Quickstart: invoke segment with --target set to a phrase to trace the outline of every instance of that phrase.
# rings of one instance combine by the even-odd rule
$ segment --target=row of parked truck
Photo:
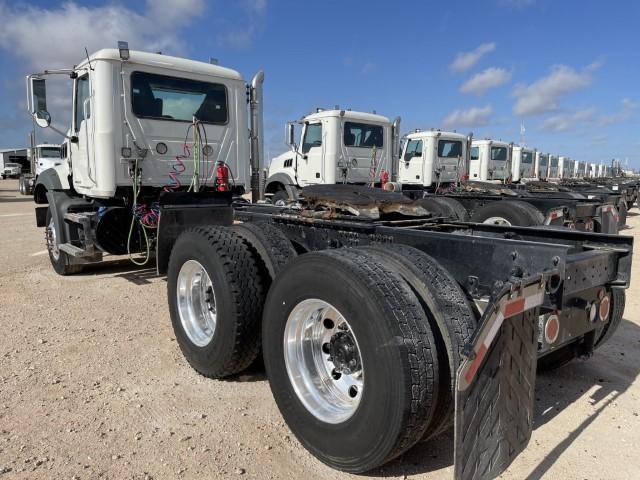
[[[494,479],[526,446],[532,433],[535,379],[538,368],[556,368],[575,358],[588,358],[612,336],[622,319],[631,270],[632,238],[616,234],[622,205],[629,209],[637,199],[637,186],[629,179],[612,179],[602,183],[523,185],[501,181],[470,182],[473,162],[483,163],[481,151],[496,145],[466,137],[432,130],[407,135],[400,154],[399,124],[375,115],[337,110],[318,112],[305,118],[300,145],[295,144],[294,125],[287,128],[290,150],[273,162],[268,178],[263,175],[263,71],[247,82],[235,70],[192,60],[130,50],[124,41],[116,49],[99,50],[67,70],[44,71],[27,77],[29,110],[38,126],[55,128],[47,108],[46,77],[65,74],[73,81],[71,126],[56,130],[65,137],[63,162],[40,173],[35,183],[37,225],[44,228],[52,268],[64,275],[80,272],[84,264],[127,253],[138,261],[154,258],[158,274],[166,276],[170,319],[185,360],[200,374],[217,379],[239,374],[262,355],[273,396],[287,424],[306,449],[329,466],[349,472],[364,472],[396,458],[422,439],[455,429],[455,478],[460,479]],[[477,214],[491,208],[498,209],[479,224]]]

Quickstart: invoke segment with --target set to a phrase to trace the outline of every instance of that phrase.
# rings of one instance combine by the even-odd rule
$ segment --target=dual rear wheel
[[[405,246],[329,250],[297,256],[287,239],[274,225],[213,227],[188,230],[176,241],[169,265],[168,286],[170,311],[176,338],[188,362],[199,372],[214,379],[235,374],[247,367],[261,350],[273,396],[288,426],[310,452],[332,467],[351,472],[368,471],[400,455],[426,435],[433,435],[451,425],[453,406],[453,376],[460,361],[461,349],[475,328],[476,319],[460,287],[444,269],[421,251]]]

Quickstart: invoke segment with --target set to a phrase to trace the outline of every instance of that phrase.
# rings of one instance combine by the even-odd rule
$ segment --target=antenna
[[[523,147],[525,146],[525,131],[526,131],[523,119],[521,122],[520,129],[520,146]]]
[[[85,51],[87,60],[88,61],[89,69],[92,71],[95,69],[92,67],[88,52],[87,47],[85,47]]]

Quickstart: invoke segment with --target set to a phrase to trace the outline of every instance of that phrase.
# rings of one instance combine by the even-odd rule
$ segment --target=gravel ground
[[[35,227],[32,200],[17,195],[17,180],[0,181],[0,416],[0,479],[75,479],[264,478],[370,478],[343,474],[327,468],[308,454],[288,431],[272,399],[264,373],[260,368],[232,380],[212,382],[196,374],[184,361],[173,336],[165,300],[165,278],[157,277],[152,269],[134,268],[123,260],[89,268],[78,276],[60,277],[53,272],[44,246],[43,231]],[[633,287],[628,291],[625,318],[617,335],[588,362],[575,362],[554,373],[539,375],[534,434],[529,446],[502,478],[630,479],[639,477],[640,419],[640,369],[639,258],[635,258]],[[418,445],[401,458],[372,473],[373,477],[394,478],[447,479],[452,477],[452,435],[448,434]],[[636,235],[640,226],[639,210],[633,209],[629,218],[630,228],[623,233]]]

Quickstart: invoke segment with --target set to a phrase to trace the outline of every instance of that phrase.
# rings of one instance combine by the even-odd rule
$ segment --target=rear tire
[[[167,276],[168,301],[171,319],[177,341],[188,363],[201,374],[210,378],[220,378],[239,373],[251,364],[259,353],[261,315],[266,290],[255,259],[246,241],[231,229],[223,227],[198,227],[184,232],[177,238],[170,257]]]
[[[233,226],[231,229],[248,242],[269,274],[270,279],[269,284],[274,280],[276,276],[297,254],[293,246],[287,237],[279,228],[272,224],[265,222],[259,222],[255,223],[245,223]]]
[[[527,226],[534,226],[543,225],[545,220],[544,216],[538,209],[527,203],[522,201],[516,201],[507,200],[503,201],[494,201],[485,205],[476,211],[471,217],[471,221],[477,223],[484,223],[500,225]]]
[[[417,298],[403,279],[369,254],[354,248],[305,254],[292,261],[276,279],[270,290],[265,306],[263,322],[263,347],[265,364],[272,392],[285,421],[302,444],[318,459],[334,468],[350,472],[368,471],[402,454],[421,438],[432,414],[438,386],[438,367],[433,337],[427,320]],[[348,374],[349,379],[361,373],[362,383],[356,407],[330,401],[328,392],[332,392],[332,380],[300,382],[315,371],[322,372],[316,365],[325,365],[324,360],[315,362],[291,361],[292,353],[300,350],[317,352],[320,344],[331,352],[336,334],[329,332],[331,343],[309,340],[291,341],[290,332],[313,332],[313,324],[321,334],[324,328],[337,328],[343,320],[348,326],[345,331],[353,337],[360,360],[360,370]],[[318,315],[300,314],[308,304],[314,305],[328,304],[332,309],[310,310]],[[336,371],[336,360],[326,358],[327,367]],[[306,328],[293,328],[305,319],[311,324]],[[335,422],[330,415],[335,409]],[[326,321],[332,316],[336,323]]]
[[[435,209],[439,208],[442,215],[448,217],[461,221],[469,221],[469,214],[463,205],[457,200],[449,197],[439,196],[431,196],[418,200],[418,204],[426,199],[430,201],[425,203]]]
[[[392,270],[399,273],[410,286],[420,301],[434,333],[438,358],[439,374],[439,388],[434,416],[424,435],[425,439],[436,435],[453,426],[454,396],[457,371],[462,359],[462,352],[465,345],[471,338],[477,326],[477,319],[463,291],[451,274],[434,259],[425,253],[413,247],[398,245],[364,247],[378,257]]]
[[[421,206],[436,216],[447,218],[457,221],[469,221],[469,214],[459,201],[451,198],[438,196],[429,196],[416,200],[415,203]]]

